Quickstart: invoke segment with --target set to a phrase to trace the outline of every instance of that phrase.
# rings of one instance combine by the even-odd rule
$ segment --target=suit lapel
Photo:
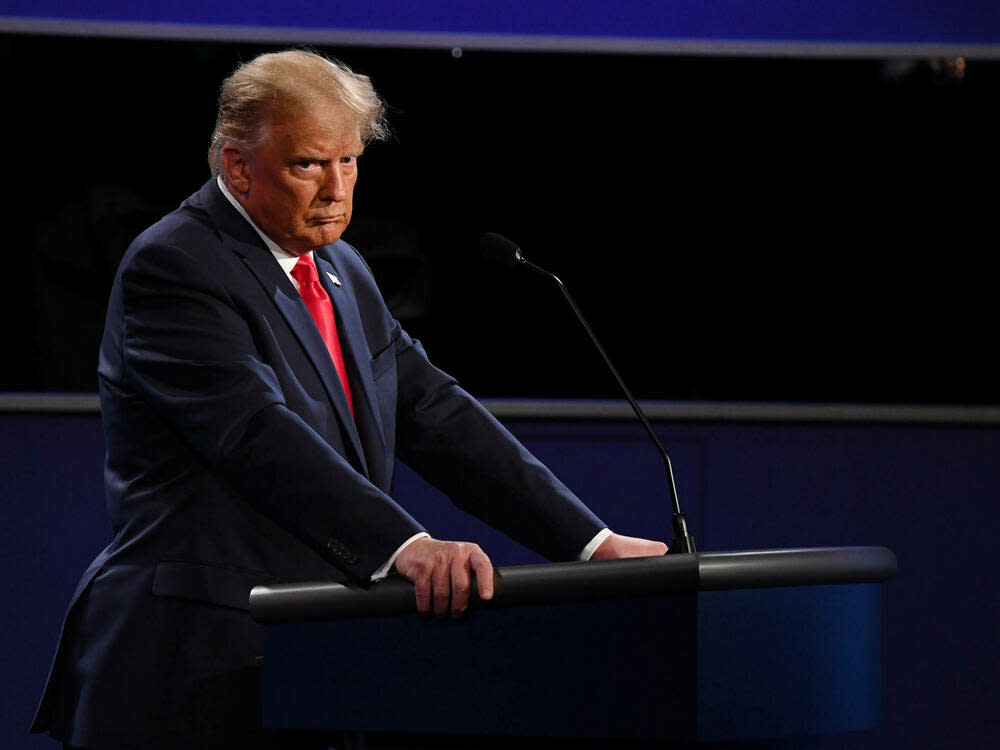
[[[312,363],[335,410],[354,455],[354,463],[367,475],[368,469],[359,433],[328,350],[303,300],[277,261],[251,226],[239,215],[214,183],[205,186],[200,193],[206,208],[216,221],[231,249],[239,255],[272,300]]]
[[[330,273],[341,279],[345,278],[332,263],[314,253],[321,284],[326,290],[334,307],[341,344],[347,366],[352,389],[355,419],[370,469],[370,477],[374,478],[382,476],[384,460],[387,450],[371,368],[370,353],[354,292],[346,284],[337,285],[332,282]]]

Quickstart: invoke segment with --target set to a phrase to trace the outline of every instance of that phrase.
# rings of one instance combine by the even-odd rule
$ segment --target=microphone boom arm
[[[689,534],[685,518],[681,511],[671,461],[664,447],[624,381],[619,374],[564,284],[557,276],[525,259],[518,248],[513,257],[515,264],[520,263],[534,272],[547,278],[554,282],[564,296],[622,390],[636,415],[655,444],[663,459],[668,480],[668,487],[673,508],[672,524],[674,537],[669,547],[668,554],[694,553],[696,551],[694,539]]]

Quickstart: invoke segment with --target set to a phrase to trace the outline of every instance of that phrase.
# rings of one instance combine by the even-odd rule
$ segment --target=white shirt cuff
[[[597,533],[597,534],[584,548],[579,556],[579,560],[584,561],[590,560],[593,554],[600,545],[609,537],[614,533],[609,528],[606,528]]]
[[[371,582],[375,582],[388,576],[389,571],[400,553],[413,542],[421,538],[430,537],[429,533],[425,532],[421,532],[414,535],[402,543],[388,560],[388,561],[373,573],[370,579]]]

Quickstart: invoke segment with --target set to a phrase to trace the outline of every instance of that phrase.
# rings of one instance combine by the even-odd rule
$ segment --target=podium
[[[266,625],[263,670],[263,721],[268,727],[412,736],[416,742],[432,737],[505,738],[518,744],[555,741],[714,742],[778,740],[874,728],[881,718],[882,587],[898,568],[894,554],[882,546],[713,553],[497,568],[494,600],[474,602],[463,620],[431,621],[416,614],[412,584],[391,578],[365,589],[320,582],[255,587],[250,596],[251,615]]]

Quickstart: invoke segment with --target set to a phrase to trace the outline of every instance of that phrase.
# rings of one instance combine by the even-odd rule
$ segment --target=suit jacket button
[[[337,558],[349,564],[357,563],[359,557],[347,548],[343,543],[336,539],[329,538],[326,545],[328,550]]]

